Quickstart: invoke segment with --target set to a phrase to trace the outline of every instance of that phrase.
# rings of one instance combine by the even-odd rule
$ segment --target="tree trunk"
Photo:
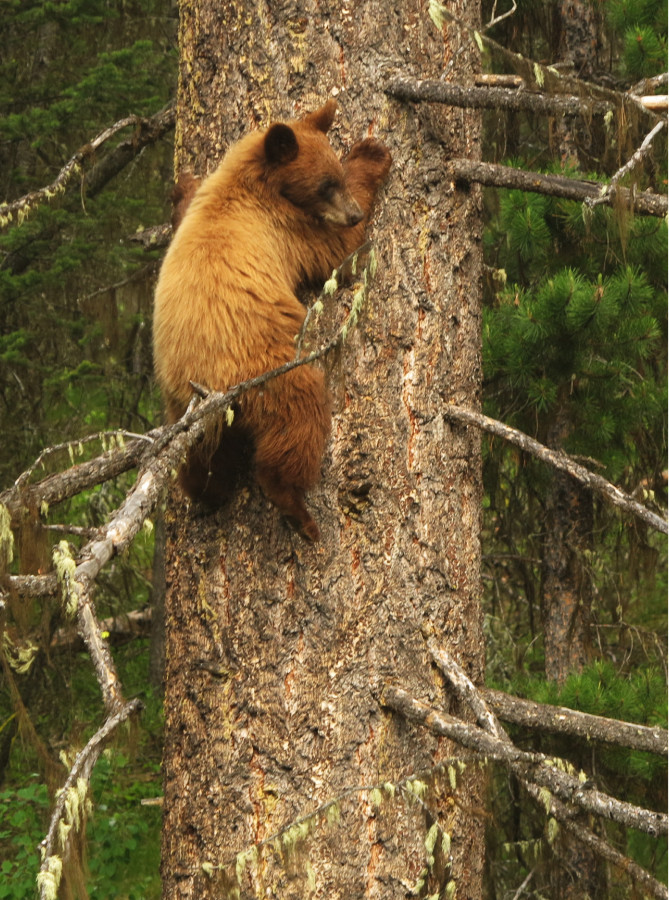
[[[591,594],[590,581],[584,563],[584,552],[592,549],[593,503],[591,493],[565,472],[555,470],[551,474],[551,486],[547,500],[542,563],[542,593],[541,597],[545,647],[545,669],[547,679],[562,685],[570,674],[580,672],[588,660]],[[568,435],[567,412],[563,410],[549,430],[547,442],[552,449],[561,449]]]
[[[591,492],[565,472],[554,470],[551,475],[551,488],[547,501],[542,568],[541,604],[545,647],[546,678],[562,686],[570,674],[580,672],[588,660],[590,613],[592,598],[590,578],[585,564],[586,552],[592,549],[593,521],[593,500]],[[563,830],[549,869],[550,897],[556,900],[592,900],[606,896],[606,877],[597,857],[591,849],[568,832]],[[568,435],[567,412],[563,409],[549,431],[547,442],[554,450],[562,447]]]
[[[259,124],[304,113],[336,94],[340,110],[329,138],[339,151],[369,134],[389,145],[395,163],[376,209],[373,236],[379,267],[359,324],[328,368],[334,414],[321,485],[306,499],[323,535],[319,544],[309,545],[292,532],[252,480],[219,513],[194,519],[189,504],[174,498],[167,515],[166,670],[163,857],[164,897],[397,898],[424,882],[416,896],[434,894],[453,881],[458,897],[481,897],[483,820],[469,811],[482,807],[483,783],[478,767],[432,772],[421,800],[411,799],[403,779],[432,770],[458,750],[378,706],[374,691],[386,681],[400,684],[419,699],[446,704],[442,679],[431,664],[420,628],[432,627],[476,683],[483,679],[484,651],[479,596],[480,447],[478,431],[443,421],[442,408],[447,401],[478,408],[480,384],[480,190],[460,191],[441,180],[445,157],[479,155],[479,116],[473,111],[407,107],[383,95],[385,63],[419,66],[425,77],[435,77],[454,59],[449,77],[465,81],[478,63],[476,45],[452,26],[442,36],[420,2],[392,5],[373,0],[353,8],[343,0],[322,6],[299,0],[278,9],[260,3],[181,2],[181,57],[176,156],[176,170],[211,171],[228,145]],[[341,302],[329,301],[319,323],[319,338],[330,336],[346,315]],[[245,858],[235,858],[335,797],[339,801]],[[425,838],[435,820],[449,837],[427,852]],[[455,12],[478,22],[478,3],[462,0]]]

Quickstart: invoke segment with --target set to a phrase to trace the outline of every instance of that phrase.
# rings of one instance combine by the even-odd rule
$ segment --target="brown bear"
[[[301,284],[324,282],[341,262],[360,245],[375,195],[390,169],[390,152],[375,139],[361,140],[340,163],[326,136],[337,109],[332,100],[300,120],[277,124],[247,136],[230,148],[219,166],[194,192],[192,182],[175,198],[179,204],[174,238],[164,260],[156,288],[154,318],[154,360],[170,423],[183,416],[192,395],[190,380],[220,392],[295,358],[295,340],[306,313],[295,292]],[[191,497],[219,505],[229,496],[235,467],[247,465],[252,453],[254,474],[266,494],[309,541],[319,540],[319,528],[305,506],[304,495],[319,479],[322,456],[330,426],[330,409],[322,371],[310,364],[293,369],[242,395],[231,427],[221,423],[213,440],[205,441],[192,451],[181,473],[181,484]]]

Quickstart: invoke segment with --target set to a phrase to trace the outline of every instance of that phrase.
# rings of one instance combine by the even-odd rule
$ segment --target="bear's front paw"
[[[345,164],[349,164],[356,160],[363,161],[378,174],[381,178],[385,178],[390,168],[392,162],[392,158],[390,153],[386,146],[379,141],[373,138],[368,138],[355,143],[345,160]]]

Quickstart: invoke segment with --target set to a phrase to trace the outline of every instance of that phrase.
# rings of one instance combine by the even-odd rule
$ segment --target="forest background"
[[[0,23],[0,177],[6,202],[48,185],[80,147],[82,171],[53,203],[42,204],[0,236],[0,488],[7,488],[49,447],[64,446],[43,460],[46,472],[98,451],[102,442],[83,441],[98,432],[144,433],[161,421],[161,407],[151,373],[151,295],[163,250],[134,237],[169,220],[172,175],[177,12],[171,2],[61,2],[7,2]],[[666,219],[599,205],[586,214],[581,203],[513,190],[486,189],[484,360],[484,412],[572,455],[654,509],[666,508]],[[575,498],[578,514],[568,522],[570,558],[564,570],[545,553],[561,527],[549,468],[529,455],[484,436],[483,598],[487,641],[487,684],[520,696],[648,725],[666,725],[666,540],[643,523],[589,496]],[[7,597],[3,612],[3,676],[0,693],[0,897],[33,897],[39,860],[35,848],[46,832],[52,793],[62,781],[68,761],[96,728],[100,693],[86,653],[63,624],[59,601]],[[93,773],[93,808],[86,834],[86,865],[81,874],[91,897],[159,897],[160,809],[140,802],[159,796],[162,736],[160,673],[152,654],[148,609],[154,600],[154,532],[147,529],[99,580],[95,604],[104,619],[139,610],[132,633],[126,619],[108,626],[126,695],[144,700],[143,718],[107,750]],[[621,90],[666,71],[666,7],[650,0],[619,0],[590,6],[590,55],[568,54],[557,2],[523,2],[490,33],[502,47],[545,62],[569,63],[584,79]],[[605,181],[625,162],[628,147],[593,119],[567,140],[544,115],[485,111],[484,160]],[[486,871],[490,896],[502,896],[532,871],[535,886],[549,879],[552,855],[538,823],[539,815],[515,794],[513,784],[502,775],[490,785],[491,822]],[[53,543],[84,540],[118,505],[132,478],[123,475],[29,521],[20,533],[13,573],[48,571]],[[521,744],[569,756],[576,767],[586,760],[613,793],[652,808],[666,809],[666,765],[650,754],[583,742],[569,748],[517,727]],[[543,642],[542,598],[552,583],[572,581],[590,599],[569,676]],[[614,840],[626,853],[664,880],[667,842],[619,828]],[[666,129],[625,182],[666,192]],[[130,116],[139,117],[97,150],[86,147],[95,135]],[[507,73],[506,58],[488,47],[483,64],[489,73]]]

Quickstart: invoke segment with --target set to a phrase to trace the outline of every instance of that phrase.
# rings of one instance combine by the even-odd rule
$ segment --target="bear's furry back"
[[[191,381],[220,392],[292,360],[305,312],[295,293],[300,284],[326,281],[335,267],[361,244],[376,192],[387,175],[391,160],[387,148],[370,137],[355,144],[342,165],[326,138],[337,105],[330,101],[303,119],[249,135],[230,149],[217,170],[199,187],[188,206],[195,182],[183,183],[177,195],[176,232],[162,266],[156,290],[154,313],[154,362],[170,422],[180,418],[192,397]],[[179,477],[188,495],[218,505],[229,496],[233,473],[253,465],[254,474],[266,494],[308,540],[318,540],[319,528],[304,504],[304,493],[317,482],[330,424],[330,409],[322,370],[305,364],[242,394],[232,428],[220,422],[209,429],[204,444],[192,449]]]
[[[193,393],[188,381],[193,381],[221,391],[292,359],[295,336],[299,331],[306,312],[294,293],[300,283],[326,280],[332,272],[332,259],[344,259],[348,248],[341,229],[324,225],[283,197],[286,177],[303,177],[306,170],[314,180],[339,163],[324,133],[291,122],[300,142],[300,166],[287,171],[290,167],[267,168],[264,158],[264,131],[251,134],[230,149],[217,170],[203,182],[191,203],[164,260],[156,291],[154,315],[154,347],[156,372],[172,421],[183,413]]]

